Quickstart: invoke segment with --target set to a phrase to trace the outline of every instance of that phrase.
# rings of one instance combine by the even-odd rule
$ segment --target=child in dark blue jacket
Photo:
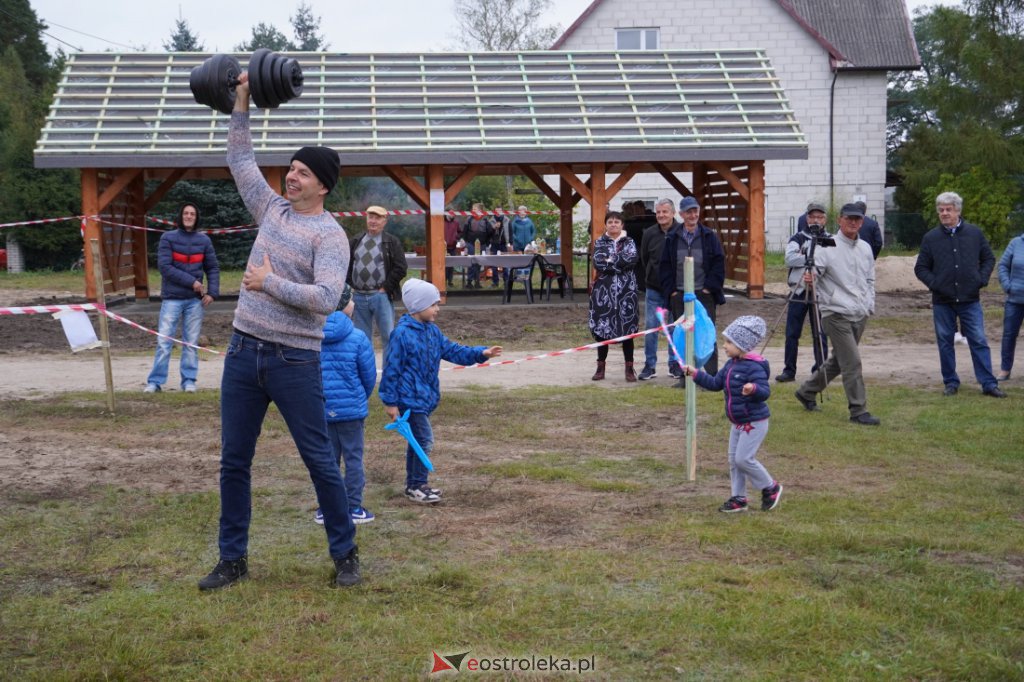
[[[365,334],[354,326],[352,319],[354,307],[351,288],[346,284],[337,311],[327,317],[321,349],[321,370],[325,403],[325,414],[333,452],[339,464],[344,460],[344,479],[350,515],[354,524],[371,523],[376,516],[362,505],[365,477],[363,462],[364,444],[364,423],[368,413],[368,400],[376,384],[376,360],[372,344]],[[324,523],[322,509],[317,509],[314,519],[319,525]]]
[[[764,320],[756,316],[740,316],[724,330],[724,349],[730,360],[714,375],[690,366],[683,366],[683,372],[706,390],[725,391],[725,414],[733,425],[731,429],[728,450],[732,495],[718,510],[728,513],[747,511],[748,507],[746,492],[747,479],[762,492],[762,511],[770,511],[778,505],[783,488],[756,458],[757,451],[767,434],[770,413],[766,402],[770,395],[768,360],[752,351],[763,341],[767,331]]]
[[[393,420],[410,409],[409,425],[416,440],[429,457],[433,444],[433,435],[429,417],[439,403],[440,396],[438,375],[441,359],[460,365],[476,364],[501,355],[502,347],[466,347],[447,339],[434,322],[439,312],[440,294],[434,284],[418,279],[408,279],[402,287],[402,299],[408,313],[401,317],[389,340],[379,392],[387,414]],[[428,471],[410,445],[406,454],[407,477],[405,495],[414,502],[432,504],[441,501],[441,491],[428,486]]]

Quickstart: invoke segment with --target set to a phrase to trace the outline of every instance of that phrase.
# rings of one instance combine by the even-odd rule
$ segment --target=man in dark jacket
[[[387,210],[379,206],[371,206],[366,209],[367,231],[350,241],[351,256],[347,280],[352,289],[355,303],[354,324],[372,341],[374,320],[381,336],[382,351],[386,354],[388,342],[395,323],[393,301],[400,293],[401,283],[407,272],[407,263],[400,239],[385,231],[388,215]]]
[[[876,261],[884,243],[883,235],[879,223],[868,215],[866,203],[862,201],[857,201],[856,204],[864,215],[863,223],[858,234],[858,238],[864,240],[872,249],[873,257]]]
[[[640,241],[638,280],[643,282],[645,290],[645,329],[650,329],[658,326],[657,308],[667,308],[667,299],[663,297],[661,291],[660,270],[661,258],[666,234],[680,225],[675,219],[675,205],[673,200],[663,198],[656,203],[655,208],[656,223],[646,228]],[[646,334],[644,341],[645,364],[637,378],[642,381],[652,379],[656,374],[658,342],[662,334]],[[669,359],[668,366],[670,375],[680,376],[678,366]]]
[[[187,203],[180,208],[176,223],[177,229],[162,235],[158,246],[158,267],[162,277],[161,292],[161,306],[158,326],[159,336],[153,367],[148,377],[145,393],[159,392],[168,377],[172,339],[181,323],[182,339],[193,346],[198,343],[205,308],[219,295],[219,266],[210,238],[205,234],[196,231],[199,221],[199,210],[195,204]],[[186,392],[195,392],[198,369],[198,354],[196,348],[182,345],[180,365],[181,389]],[[203,287],[204,273],[208,286]]]
[[[987,286],[995,264],[994,255],[983,233],[977,226],[964,222],[961,218],[962,198],[954,192],[944,192],[935,199],[940,223],[923,237],[914,273],[932,292],[933,314],[945,396],[952,396],[958,392],[960,380],[956,371],[954,340],[958,320],[961,333],[968,339],[976,379],[985,395],[1002,398],[1007,396],[999,387],[992,370],[990,350],[985,333],[982,307],[980,303],[980,288]]]
[[[684,263],[686,257],[694,258],[694,288],[697,299],[705,308],[712,322],[716,321],[716,306],[726,303],[723,291],[725,275],[724,253],[717,234],[699,221],[700,208],[696,199],[690,195],[681,200],[679,213],[683,223],[666,234],[659,270],[661,292],[671,308],[673,319],[683,314]],[[709,373],[716,374],[718,370],[718,353],[717,344],[704,368]],[[675,386],[681,388],[685,386],[684,380],[680,379]]]

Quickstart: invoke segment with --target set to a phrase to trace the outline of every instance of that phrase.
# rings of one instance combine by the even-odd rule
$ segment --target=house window
[[[659,29],[655,28],[632,28],[628,29],[616,29],[616,50],[651,50],[658,49],[659,45]]]

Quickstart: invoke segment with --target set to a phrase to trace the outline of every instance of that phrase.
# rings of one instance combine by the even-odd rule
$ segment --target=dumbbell
[[[259,108],[274,108],[301,95],[303,86],[303,75],[299,63],[294,58],[288,58],[261,47],[252,54],[248,63],[249,84],[254,103]],[[242,70],[239,61],[231,55],[216,54],[191,70],[190,77],[190,88],[196,101],[223,113],[230,114],[234,108],[235,92]]]

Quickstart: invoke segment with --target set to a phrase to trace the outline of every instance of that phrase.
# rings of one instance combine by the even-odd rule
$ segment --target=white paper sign
[[[73,352],[85,350],[101,346],[91,322],[87,313],[83,311],[63,310],[53,314],[54,319],[59,319]]]
[[[442,215],[445,209],[444,194],[443,188],[437,188],[435,189],[431,189],[429,195],[430,211],[432,215]]]

